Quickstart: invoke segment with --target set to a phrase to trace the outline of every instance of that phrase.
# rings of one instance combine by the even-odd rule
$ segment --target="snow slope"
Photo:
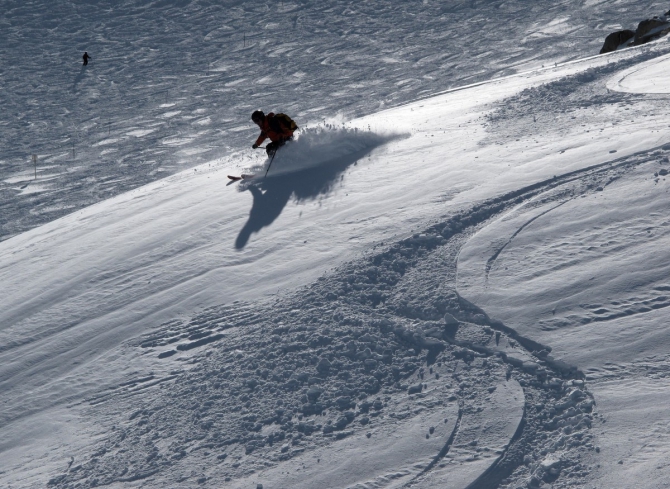
[[[604,456],[593,477],[603,487],[623,487],[633,483],[642,487],[664,487],[669,477],[661,461],[668,456],[668,448],[664,435],[668,419],[664,406],[669,402],[666,381],[667,348],[668,264],[667,248],[669,223],[665,211],[668,203],[667,170],[669,145],[654,145],[634,155],[614,158],[611,167],[604,167],[585,193],[567,192],[541,196],[533,203],[520,206],[483,229],[464,247],[459,258],[459,287],[463,295],[514,327],[520,332],[552,346],[554,355],[582,369],[601,411],[607,417],[598,440]],[[638,94],[666,94],[669,84],[657,75],[668,68],[668,58],[664,56],[616,74],[606,85],[611,89]],[[660,102],[646,96],[629,107],[637,129],[651,133],[666,121],[666,114],[653,108]]]
[[[194,165],[211,161],[250,146],[253,131],[249,115],[253,109],[282,110],[296,118],[301,126],[312,125],[339,114],[347,119],[371,113],[453,87],[597,53],[604,38],[612,30],[637,23],[644,16],[664,12],[663,2],[601,2],[501,0],[494,1],[404,2],[336,0],[325,3],[311,0],[272,2],[212,1],[208,0],[33,2],[7,0],[3,5],[0,34],[0,106],[4,107],[0,127],[0,240]],[[90,66],[81,68],[81,56],[85,50],[93,57]],[[33,180],[32,154],[38,155],[37,182]]]
[[[21,222],[28,209],[21,196],[8,201],[12,229],[34,228],[0,242],[0,390],[0,480],[6,487],[256,487],[394,487],[622,487],[667,485],[665,430],[665,221],[663,213],[669,132],[662,88],[648,96],[650,79],[659,85],[669,46],[663,42],[480,83],[399,105],[420,93],[398,90],[397,107],[351,120],[308,125],[297,141],[274,161],[270,178],[226,186],[226,175],[263,164],[235,145],[223,156],[92,205],[77,193],[65,197],[77,211],[52,221]],[[351,89],[320,111],[350,105],[373,113],[374,99]],[[324,73],[312,68],[322,99],[336,88]],[[380,10],[389,23],[404,19],[406,10],[396,5]],[[351,77],[367,87],[369,62]],[[331,50],[332,43],[313,34],[314,50]],[[129,11],[130,18],[143,26],[145,11]],[[139,141],[126,147],[130,151],[156,149]],[[565,20],[546,24],[548,32],[560,32]],[[469,19],[469,6],[461,4],[453,11]],[[80,174],[95,181],[95,172],[85,164]],[[384,71],[376,79],[389,84],[393,77]],[[134,138],[149,135],[139,123]],[[200,141],[185,146],[196,150],[207,145]],[[547,40],[545,54],[556,53]]]

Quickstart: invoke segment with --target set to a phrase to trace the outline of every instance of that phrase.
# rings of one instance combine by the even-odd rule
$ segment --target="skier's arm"
[[[267,138],[266,132],[262,131],[258,138],[253,146],[255,147],[253,148],[260,146]]]

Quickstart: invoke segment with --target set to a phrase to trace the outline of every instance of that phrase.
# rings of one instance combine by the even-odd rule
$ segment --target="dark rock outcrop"
[[[670,33],[670,10],[660,17],[654,16],[653,18],[644,20],[639,23],[635,31],[627,30],[622,30],[611,33],[606,38],[600,54],[612,52],[624,47],[641,45],[664,36]]]
[[[626,43],[635,36],[635,32],[631,30],[620,30],[622,31],[617,31],[610,34],[606,37],[604,44],[601,50],[600,49],[600,54],[603,54],[615,51],[623,44]]]
[[[644,20],[640,22],[635,32],[635,39],[631,45],[640,45],[665,35],[670,31],[670,22],[664,17],[659,18],[655,17],[656,18]]]

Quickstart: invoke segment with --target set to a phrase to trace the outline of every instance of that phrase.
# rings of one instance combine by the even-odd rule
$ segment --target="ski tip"
[[[237,176],[233,176],[229,175],[227,177],[232,181],[237,181],[242,179],[242,177]]]

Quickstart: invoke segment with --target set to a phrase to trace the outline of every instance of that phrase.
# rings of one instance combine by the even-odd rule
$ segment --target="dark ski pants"
[[[281,146],[282,146],[288,141],[292,140],[294,138],[290,137],[292,138],[285,139],[267,144],[266,148],[266,152],[269,157],[272,157]]]

